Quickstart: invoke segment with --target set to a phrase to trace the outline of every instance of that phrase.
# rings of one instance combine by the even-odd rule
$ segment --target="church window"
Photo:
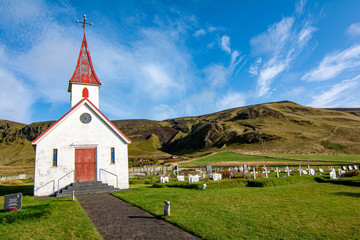
[[[58,153],[57,149],[53,149],[53,162],[52,163],[53,167],[57,167],[57,163]]]
[[[111,149],[111,164],[115,164],[115,149],[113,146]]]
[[[87,88],[85,87],[82,92],[82,97],[87,98],[89,97],[89,92]]]

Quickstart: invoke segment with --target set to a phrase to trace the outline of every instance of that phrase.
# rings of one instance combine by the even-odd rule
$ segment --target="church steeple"
[[[79,55],[76,67],[74,72],[69,82],[68,89],[70,93],[71,108],[84,98],[88,98],[98,109],[99,107],[99,90],[101,83],[98,78],[94,70],[89,51],[87,41],[85,35],[85,24],[92,25],[92,23],[86,23],[86,15],[84,15],[84,22],[76,21],[79,23],[83,23],[84,33]]]
[[[101,83],[97,77],[97,76],[94,70],[89,52],[86,38],[84,33],[82,44],[81,46],[79,55],[76,68],[73,75],[70,80],[69,83],[69,89],[71,84],[72,83],[81,83],[86,84],[101,85]]]

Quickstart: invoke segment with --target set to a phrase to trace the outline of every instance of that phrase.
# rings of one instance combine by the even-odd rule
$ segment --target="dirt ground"
[[[76,196],[77,199],[93,224],[104,239],[184,239],[199,239],[199,238],[173,225],[146,212],[107,193],[101,194],[89,194]]]

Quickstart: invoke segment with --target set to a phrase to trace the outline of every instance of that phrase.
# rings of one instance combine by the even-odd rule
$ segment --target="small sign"
[[[17,194],[13,194],[5,195],[4,198],[4,211],[9,211],[20,210],[22,206],[22,193],[15,193]]]

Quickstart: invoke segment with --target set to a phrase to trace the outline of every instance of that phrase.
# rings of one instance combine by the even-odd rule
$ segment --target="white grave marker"
[[[180,181],[185,181],[185,180],[184,176],[177,176],[177,180]]]
[[[336,173],[335,169],[331,169],[333,170],[329,173],[330,175],[330,179],[337,179],[336,174]]]

